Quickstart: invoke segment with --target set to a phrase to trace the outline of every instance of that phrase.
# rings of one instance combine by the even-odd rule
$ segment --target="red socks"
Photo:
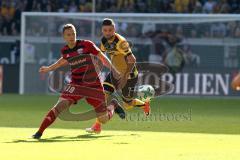
[[[54,113],[53,109],[49,111],[48,114],[47,114],[42,122],[42,123],[38,131],[38,132],[43,133],[45,129],[49,126],[55,121],[56,117]]]

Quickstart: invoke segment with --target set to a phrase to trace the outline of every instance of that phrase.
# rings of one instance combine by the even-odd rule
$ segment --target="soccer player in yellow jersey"
[[[134,98],[134,88],[137,83],[138,79],[138,71],[135,64],[136,63],[136,59],[126,39],[117,33],[115,31],[115,24],[113,20],[107,18],[102,21],[102,32],[103,36],[101,40],[101,44],[100,48],[103,53],[109,54],[111,61],[114,67],[120,72],[121,76],[121,80],[115,80],[111,72],[108,76],[103,83],[105,94],[108,98],[110,94],[117,90],[122,90],[122,98],[124,103],[123,106],[127,110],[134,107],[138,107],[142,108],[147,117],[150,113],[150,106],[148,101],[144,102],[138,99]],[[91,128],[87,128],[86,131],[90,133],[101,133],[101,124],[97,119],[95,124]],[[115,110],[116,114],[119,112]]]

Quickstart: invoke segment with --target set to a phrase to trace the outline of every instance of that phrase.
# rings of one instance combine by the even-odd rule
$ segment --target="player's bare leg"
[[[120,107],[121,108],[118,102],[116,101],[118,100],[113,99],[115,100],[112,100],[110,104],[107,107],[107,112],[106,112],[102,114],[98,114],[98,118],[97,116],[96,121],[91,128],[86,128],[86,132],[91,133],[99,134],[101,132],[101,128],[102,124],[103,124],[110,120],[112,117],[116,108],[116,107]],[[123,112],[125,111],[122,108]]]
[[[51,125],[56,119],[61,112],[66,109],[70,107],[71,106],[71,102],[65,99],[60,98],[56,104],[47,114],[43,120],[38,130],[32,137],[32,138],[36,139],[40,139],[45,129]]]
[[[121,119],[125,119],[125,112],[118,102],[116,102],[118,101],[114,99],[110,99],[110,95],[113,94],[107,91],[106,91],[104,92],[106,101],[111,101],[110,106],[108,106],[108,108],[111,107],[111,103],[114,107],[114,111]],[[96,118],[96,120],[94,124],[93,124],[91,128],[86,128],[86,132],[91,133],[99,134],[101,132],[101,128],[102,124],[99,119],[100,118]]]

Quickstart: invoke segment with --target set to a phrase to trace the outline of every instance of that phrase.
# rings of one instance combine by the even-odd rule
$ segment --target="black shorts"
[[[126,102],[130,102],[134,99],[135,93],[135,89],[134,89],[136,85],[138,80],[138,76],[134,77],[136,78],[128,79],[126,83],[126,84],[122,89],[122,99]],[[119,82],[115,79],[114,78],[111,73],[109,73],[106,78],[103,84],[104,90],[108,92],[112,93],[116,90],[117,82]]]

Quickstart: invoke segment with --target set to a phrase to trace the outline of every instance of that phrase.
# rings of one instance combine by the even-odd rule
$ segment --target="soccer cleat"
[[[33,136],[32,134],[32,138],[36,139],[40,139],[42,135],[42,133],[38,132],[36,132]]]
[[[146,101],[142,109],[143,109],[145,115],[148,116],[150,115],[151,111],[150,105],[150,101]]]
[[[91,133],[100,134],[101,130],[101,124],[96,123],[90,128],[86,128],[86,132]]]

